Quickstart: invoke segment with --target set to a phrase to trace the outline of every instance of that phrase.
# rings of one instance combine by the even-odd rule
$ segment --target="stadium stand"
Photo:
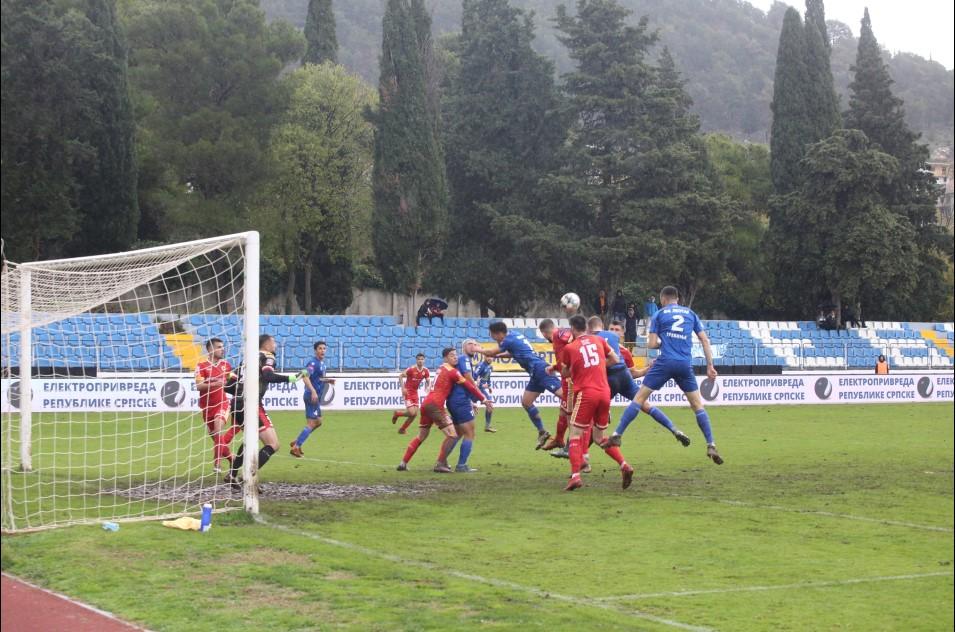
[[[718,320],[703,322],[713,344],[717,365],[777,367],[781,370],[846,369],[864,370],[873,368],[880,353],[886,355],[892,369],[946,368],[954,366],[953,323],[872,322],[868,328],[826,331],[807,321],[742,321]],[[164,335],[148,314],[87,314],[70,318],[34,330],[34,355],[41,374],[46,368],[92,366],[108,371],[150,370],[189,371],[204,352],[201,343],[213,336],[224,339],[229,359],[235,361],[241,338],[241,323],[237,315],[189,315],[163,327]],[[259,330],[277,337],[277,359],[282,370],[299,369],[312,355],[312,344],[319,339],[328,342],[327,362],[331,370],[393,371],[413,364],[416,353],[425,353],[427,366],[438,366],[442,347],[458,345],[466,337],[488,341],[487,327],[493,318],[449,318],[416,328],[403,326],[390,316],[262,315]],[[536,328],[541,319],[517,318],[502,320],[534,342],[544,342]],[[13,335],[2,355],[19,358],[19,336]],[[695,363],[702,366],[704,362],[698,348]],[[558,319],[559,326],[567,326],[567,319]]]

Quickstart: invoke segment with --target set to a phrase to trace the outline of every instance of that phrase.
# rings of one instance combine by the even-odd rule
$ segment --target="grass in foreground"
[[[124,524],[118,534],[82,526],[3,539],[3,570],[91,603],[156,630],[298,630],[551,629],[666,630],[683,626],[729,630],[932,630],[953,629],[953,405],[716,408],[712,412],[718,444],[728,463],[718,468],[705,459],[703,442],[687,409],[667,411],[695,440],[686,450],[643,415],[625,435],[624,453],[639,471],[633,488],[622,492],[614,462],[592,449],[594,468],[583,491],[563,494],[568,463],[534,451],[532,427],[518,410],[496,411],[497,435],[480,433],[472,461],[480,473],[441,476],[430,472],[439,441],[430,436],[405,474],[393,471],[409,438],[397,436],[385,413],[327,413],[326,423],[305,446],[307,459],[294,460],[283,450],[263,470],[264,481],[353,484],[384,483],[411,492],[350,501],[262,502],[263,524],[237,513],[217,517],[210,535],[175,531],[153,523]],[[285,446],[302,427],[299,414],[274,414]]]

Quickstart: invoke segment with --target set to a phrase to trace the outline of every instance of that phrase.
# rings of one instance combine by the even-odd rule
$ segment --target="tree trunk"
[[[306,314],[313,314],[312,285],[312,276],[313,268],[314,250],[310,249],[304,263],[304,268],[303,272],[304,280],[304,304],[303,309]]]
[[[292,314],[293,312],[295,301],[295,267],[291,262],[287,262],[287,276],[286,299],[286,314]]]

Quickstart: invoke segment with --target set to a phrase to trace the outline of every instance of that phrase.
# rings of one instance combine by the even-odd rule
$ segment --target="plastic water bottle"
[[[208,531],[211,527],[212,513],[212,506],[209,502],[202,505],[202,511],[200,527],[200,531],[204,533]]]
[[[102,528],[107,531],[113,532],[117,532],[121,526],[117,523],[110,521],[102,523]]]

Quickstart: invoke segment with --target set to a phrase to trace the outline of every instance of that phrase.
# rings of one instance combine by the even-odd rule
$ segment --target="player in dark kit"
[[[271,420],[265,410],[262,402],[270,383],[293,383],[305,376],[307,370],[291,375],[277,373],[275,369],[276,363],[274,354],[276,346],[275,340],[271,335],[265,334],[259,337],[259,401],[257,409],[259,425],[259,437],[264,445],[260,450],[258,460],[258,468],[262,468],[279,448],[278,436]],[[234,395],[231,406],[233,429],[237,432],[243,430],[244,418],[244,383],[243,374],[247,366],[243,363],[238,369],[236,378],[226,387]],[[239,449],[233,461],[227,481],[237,486],[243,462],[244,444]]]

